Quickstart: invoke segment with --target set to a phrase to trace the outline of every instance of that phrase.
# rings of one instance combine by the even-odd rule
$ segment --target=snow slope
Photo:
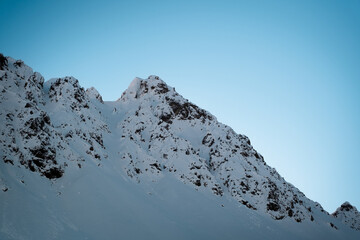
[[[344,202],[332,215],[335,217],[341,220],[344,224],[348,225],[352,228],[358,230],[360,230],[360,214],[356,208],[357,207],[352,206],[349,202]]]
[[[185,99],[158,77],[153,75],[147,79],[135,78],[127,89],[117,101],[105,103],[95,88],[84,90],[73,76],[45,81],[42,76],[20,61],[7,57],[0,56],[0,133],[0,188],[1,217],[0,222],[0,239],[138,239],[195,239],[287,239],[291,237],[297,239],[359,239],[360,233],[352,224],[359,221],[359,214],[347,215],[346,221],[323,210],[320,204],[312,201],[265,163],[264,158],[254,149],[246,136],[234,132],[230,127],[218,122],[214,116]]]

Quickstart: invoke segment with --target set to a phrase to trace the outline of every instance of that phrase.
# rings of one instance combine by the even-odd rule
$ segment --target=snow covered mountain
[[[287,239],[291,236],[296,239],[360,239],[359,214],[350,204],[344,204],[332,215],[323,210],[320,204],[308,199],[302,192],[282,178],[275,169],[268,166],[261,155],[255,150],[246,136],[236,133],[229,127],[217,121],[216,117],[185,99],[158,77],[153,75],[145,79],[135,78],[117,101],[105,103],[95,88],[84,90],[76,79],[72,77],[53,79],[44,82],[44,78],[21,61],[0,55],[0,189],[0,213],[0,239],[118,239],[119,235],[125,238],[183,239],[187,238],[214,239],[233,239],[242,237],[246,239]]]

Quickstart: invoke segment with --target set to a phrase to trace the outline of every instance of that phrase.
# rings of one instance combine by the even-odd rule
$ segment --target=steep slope
[[[229,127],[218,122],[214,116],[185,99],[155,75],[145,79],[136,78],[116,102],[104,102],[100,94],[93,87],[85,91],[74,77],[52,79],[44,83],[44,78],[20,61],[0,56],[0,119],[1,123],[0,154],[0,200],[2,204],[0,224],[0,239],[57,239],[61,238],[74,239],[89,237],[96,239],[105,236],[112,240],[121,233],[128,237],[143,238],[148,235],[161,239],[170,236],[175,239],[199,237],[213,239],[226,238],[231,239],[242,234],[249,239],[261,239],[267,238],[287,239],[289,234],[302,239],[314,239],[325,237],[329,239],[357,238],[360,234],[343,224],[352,226],[353,222],[331,216],[292,185],[286,182],[275,170],[266,164],[263,157],[254,149],[246,136],[236,133]],[[33,223],[30,219],[42,219],[40,225]],[[102,219],[102,223],[92,220],[97,218]]]
[[[142,174],[146,172],[150,164],[157,175],[162,171],[174,171],[174,175],[184,182],[192,184],[197,188],[205,188],[220,196],[225,194],[230,196],[251,209],[267,212],[276,219],[292,218],[299,222],[304,221],[314,221],[313,211],[323,211],[320,205],[309,200],[297,189],[285,181],[276,171],[265,163],[262,156],[254,150],[246,136],[237,134],[229,127],[218,122],[215,117],[186,100],[155,76],[151,76],[146,80],[136,78],[118,101],[119,113],[123,119],[116,120],[121,125],[122,146],[133,146],[134,151],[125,151],[122,156],[123,160],[128,162],[127,171],[129,176],[139,180]]]

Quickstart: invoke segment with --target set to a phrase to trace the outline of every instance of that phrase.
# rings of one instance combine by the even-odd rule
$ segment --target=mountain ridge
[[[328,226],[329,231],[346,229],[345,225],[354,226],[357,215],[345,215],[339,221],[323,209],[320,204],[309,199],[299,190],[280,176],[275,169],[267,165],[263,158],[253,147],[248,137],[236,133],[228,126],[218,122],[215,116],[185,99],[158,77],[153,74],[146,79],[135,78],[117,101],[105,103],[95,88],[83,89],[76,78],[70,77],[52,79],[44,83],[44,78],[20,61],[7,57],[0,57],[1,107],[1,121],[7,124],[1,126],[2,139],[0,138],[2,164],[10,172],[17,167],[21,174],[14,178],[21,182],[23,171],[32,172],[49,179],[55,184],[66,179],[78,179],[79,173],[92,169],[142,184],[162,181],[170,176],[198,191],[211,194],[237,202],[238,206],[267,215],[280,222],[287,219],[297,224]],[[1,172],[2,194],[11,194],[12,189],[9,185],[8,173]]]

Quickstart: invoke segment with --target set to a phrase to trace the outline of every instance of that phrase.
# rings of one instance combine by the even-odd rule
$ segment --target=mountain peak
[[[169,92],[174,92],[175,90],[176,89],[170,87],[161,79],[157,76],[155,75],[151,75],[146,79],[144,79],[137,77],[132,81],[126,91],[124,92],[119,100],[126,101],[124,100],[131,99],[136,99],[140,98],[146,94],[150,94],[155,95],[165,94]]]
[[[348,202],[347,201],[345,202],[340,206],[340,210],[342,211],[346,211],[357,210],[356,207],[353,206]]]
[[[4,71],[2,73],[12,74],[18,77],[18,80],[25,84],[25,82],[31,80],[29,81],[34,80],[33,74],[34,75],[39,75],[40,77],[40,74],[36,73],[33,72],[33,69],[28,66],[21,60],[17,60],[12,58],[13,57],[5,56],[0,53],[0,71]],[[41,82],[39,82],[42,86],[43,80],[41,76]],[[21,82],[17,82],[18,85]],[[10,77],[13,78],[15,77]]]
[[[348,225],[352,228],[358,230],[360,230],[360,214],[357,209],[348,202],[346,201],[331,215],[341,220],[344,224]]]
[[[101,103],[105,103],[104,102],[101,95],[100,94],[94,87],[89,87],[91,88],[86,89],[86,93],[89,97],[91,99],[95,99]]]

